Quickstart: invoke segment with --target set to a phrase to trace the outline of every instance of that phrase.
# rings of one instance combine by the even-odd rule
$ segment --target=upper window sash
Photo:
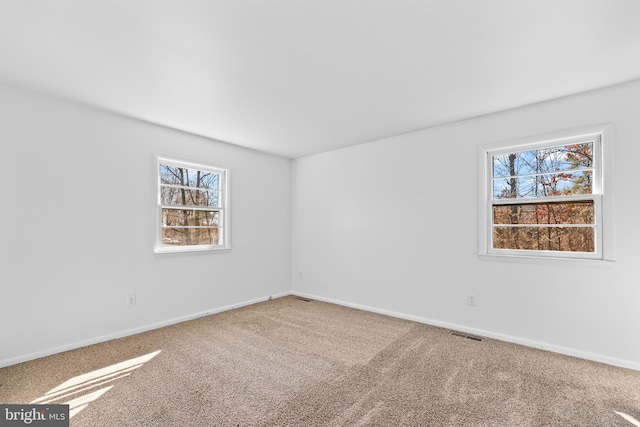
[[[517,199],[536,199],[546,197],[559,197],[578,194],[597,194],[601,192],[599,167],[600,147],[600,135],[592,135],[558,141],[507,148],[488,152],[486,162],[487,174],[490,179],[487,184],[490,200]]]

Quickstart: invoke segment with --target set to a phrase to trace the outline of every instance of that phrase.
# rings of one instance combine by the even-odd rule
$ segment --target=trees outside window
[[[158,157],[158,226],[156,246],[156,252],[170,252],[190,250],[228,249],[228,231],[226,226],[228,171],[224,169]]]

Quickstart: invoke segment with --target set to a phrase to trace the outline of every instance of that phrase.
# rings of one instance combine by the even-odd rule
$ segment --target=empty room
[[[129,426],[640,426],[640,249],[638,161],[640,157],[640,2],[634,0],[343,0],[0,1],[0,157],[2,176],[0,274],[0,425]]]

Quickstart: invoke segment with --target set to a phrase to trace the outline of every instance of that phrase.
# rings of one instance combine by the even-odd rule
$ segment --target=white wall
[[[2,243],[0,247],[0,366],[182,319],[201,313],[225,308],[290,290],[290,160],[251,151],[108,113],[36,95],[6,86],[0,86],[0,159]],[[231,167],[232,252],[225,253],[156,254],[152,253],[155,218],[155,189],[153,153],[157,151],[197,161]],[[137,294],[137,306],[126,308],[126,295]]]
[[[292,167],[292,286],[295,293],[369,309],[619,365],[640,369],[640,248],[638,162],[640,158],[640,85],[638,81],[576,96],[447,125],[294,161]],[[615,181],[615,215],[617,262],[613,265],[500,263],[480,260],[477,256],[477,147],[491,143],[609,122],[614,126],[614,170],[607,171]],[[466,294],[477,294],[478,307],[466,306]]]

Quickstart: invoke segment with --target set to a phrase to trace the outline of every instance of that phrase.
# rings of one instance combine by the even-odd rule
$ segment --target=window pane
[[[592,171],[569,172],[565,172],[522,177],[501,178],[493,180],[493,199],[518,198],[532,198],[582,194],[592,194],[593,178]]]
[[[594,224],[594,217],[595,209],[593,201],[579,201],[579,202],[528,204],[520,204],[493,206],[493,224]]]
[[[189,168],[179,167],[161,164],[160,167],[160,178],[162,184],[170,184],[197,188],[201,188],[215,191],[219,190],[220,180],[220,174],[215,172],[205,171]]]
[[[183,227],[190,226],[217,226],[219,223],[220,212],[216,211],[209,211],[178,209],[162,209],[162,227],[183,226]]]
[[[217,228],[188,228],[173,227],[169,228],[162,228],[162,246],[179,246],[202,245],[219,245],[221,230]]]
[[[493,228],[493,248],[498,249],[527,250],[558,251],[579,252],[595,252],[595,229],[592,227],[503,227],[497,226]]]
[[[165,205],[188,206],[199,206],[220,207],[220,192],[195,189],[191,190],[187,189],[172,187],[161,186],[161,204]]]
[[[572,171],[578,169],[591,169],[593,166],[593,142],[585,142],[585,143],[565,145],[567,146],[552,147],[498,155],[492,156],[493,178],[538,174],[554,172],[558,173]]]
[[[493,156],[493,178],[516,176],[530,174],[532,169],[531,162],[535,163],[535,157],[537,150],[527,151],[513,153],[509,153]]]

